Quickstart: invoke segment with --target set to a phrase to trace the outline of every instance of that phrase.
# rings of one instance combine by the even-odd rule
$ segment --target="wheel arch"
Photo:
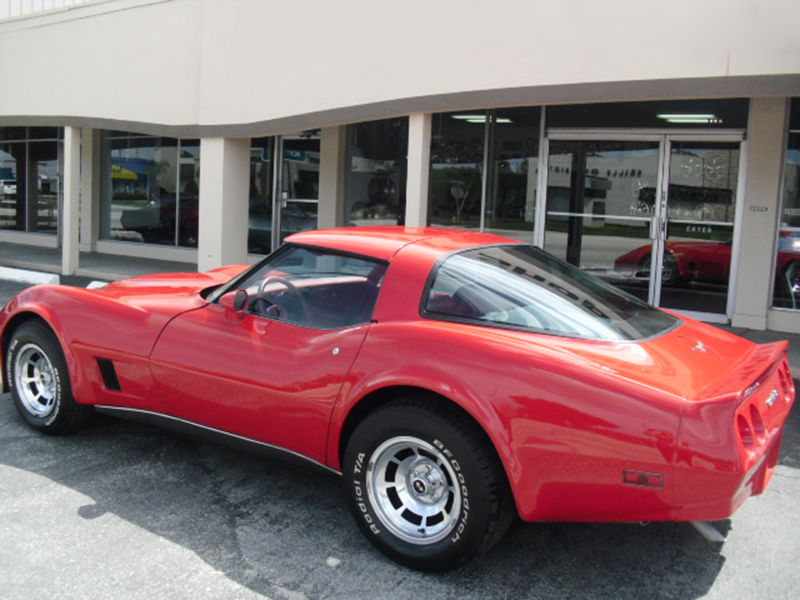
[[[10,391],[6,360],[11,339],[16,331],[25,323],[34,321],[39,323],[46,327],[58,337],[52,325],[40,314],[34,311],[25,310],[14,314],[5,325],[0,336],[0,371],[2,383],[2,392],[7,393]]]
[[[504,456],[480,420],[461,404],[442,394],[424,387],[413,385],[395,385],[373,390],[361,398],[350,407],[339,430],[339,436],[335,443],[335,466],[337,470],[341,469],[342,459],[346,446],[355,429],[367,416],[380,407],[397,400],[414,397],[429,402],[436,408],[447,412],[467,424],[493,454],[493,459],[499,464],[502,471],[502,481],[518,513],[518,508],[510,474]]]

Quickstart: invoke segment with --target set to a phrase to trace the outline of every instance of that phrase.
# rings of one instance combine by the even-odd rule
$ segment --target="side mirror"
[[[227,310],[239,313],[245,310],[248,304],[248,295],[246,290],[242,289],[228,292],[219,298],[219,304]]]

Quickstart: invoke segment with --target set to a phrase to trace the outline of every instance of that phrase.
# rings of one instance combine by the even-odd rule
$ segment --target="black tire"
[[[12,398],[22,418],[33,428],[48,434],[59,435],[70,433],[84,427],[94,415],[93,407],[79,404],[74,400],[64,354],[54,333],[44,324],[34,321],[30,321],[21,325],[13,334],[6,357],[6,370]]]
[[[345,448],[343,464],[344,481],[351,510],[359,527],[373,546],[393,560],[410,568],[425,571],[441,571],[455,568],[488,549],[501,539],[516,514],[503,468],[493,449],[473,425],[450,411],[410,399],[385,405],[369,415],[357,426]]]
[[[680,287],[684,282],[680,275],[679,266],[676,259],[671,254],[667,253],[664,258],[664,262],[662,268],[662,285],[669,287]],[[649,279],[651,275],[651,255],[647,254],[640,262],[636,269],[636,273],[638,277],[647,278]]]

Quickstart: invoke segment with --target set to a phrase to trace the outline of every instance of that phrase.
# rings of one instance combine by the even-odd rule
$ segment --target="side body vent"
[[[98,358],[97,361],[104,383],[107,389],[115,391],[122,391],[120,383],[113,363],[110,359]]]

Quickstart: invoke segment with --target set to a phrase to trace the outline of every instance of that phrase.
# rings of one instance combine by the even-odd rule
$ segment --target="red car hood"
[[[172,299],[179,301],[183,299],[194,298],[201,291],[207,288],[225,283],[245,270],[249,265],[238,265],[221,268],[203,273],[170,273],[139,276],[111,283],[93,291],[97,294],[130,304],[139,306],[143,303],[149,304],[153,302],[159,303]]]

